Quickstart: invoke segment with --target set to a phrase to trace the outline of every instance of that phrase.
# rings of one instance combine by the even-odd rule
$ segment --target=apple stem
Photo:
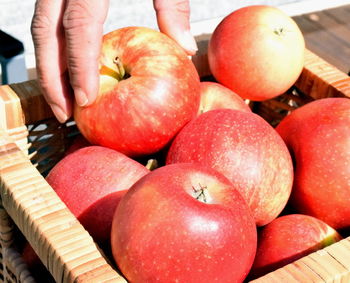
[[[195,194],[194,193],[194,197],[198,200],[202,202],[207,203],[207,188],[206,186],[202,186],[200,183],[199,186],[201,188],[195,188],[193,185],[192,188]]]
[[[117,78],[119,81],[123,79],[125,75],[125,69],[122,62],[121,61],[119,57],[116,57],[113,61],[113,62],[117,67],[117,72],[116,70],[117,76]]]
[[[156,159],[149,159],[147,162],[146,166],[145,167],[151,171],[157,168],[158,167],[158,163]]]
[[[284,28],[276,28],[275,30],[274,28],[274,33],[279,36],[283,35],[284,31]]]

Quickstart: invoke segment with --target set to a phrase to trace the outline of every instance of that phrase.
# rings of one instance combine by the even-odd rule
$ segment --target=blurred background
[[[309,0],[250,0],[190,0],[191,12],[191,22],[193,25],[193,31],[197,36],[201,31],[205,24],[210,31],[222,18],[234,10],[246,5],[257,4],[265,4],[279,6],[291,15],[306,13],[315,10],[349,3],[350,1],[340,0],[327,0],[323,1]],[[30,30],[30,24],[34,9],[35,0],[0,0],[0,30],[12,36],[22,43],[24,48],[23,58],[28,74],[28,79],[35,78],[35,65],[34,50]],[[153,8],[152,0],[110,0],[110,7],[108,17],[105,26],[105,32],[121,27],[133,25],[138,25],[156,28],[156,20]],[[4,43],[0,42],[0,47]]]

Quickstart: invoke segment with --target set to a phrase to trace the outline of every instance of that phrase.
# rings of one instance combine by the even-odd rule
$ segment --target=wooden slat
[[[201,78],[204,77],[209,76],[211,73],[209,67],[208,59],[207,57],[208,43],[210,39],[211,35],[209,34],[203,34],[196,37],[197,47],[198,45],[198,50],[195,56],[192,57],[192,60]]]
[[[24,125],[23,115],[18,115],[21,111],[21,101],[16,92],[12,90],[12,89],[9,85],[0,86],[0,128],[9,129],[17,128]]]
[[[25,124],[30,124],[40,120],[48,119],[49,118],[54,117],[52,112],[50,108],[42,95],[42,91],[37,80],[33,80],[22,83],[10,84],[11,89],[19,96],[23,113],[25,113]],[[36,111],[30,111],[35,107]]]
[[[25,125],[24,115],[22,110],[21,103],[21,99],[16,92],[12,89],[10,85],[0,85],[0,129],[4,129],[9,136],[15,141],[17,145],[23,152],[27,154],[27,141],[28,131]]]
[[[305,60],[303,72],[295,84],[302,92],[316,99],[328,97],[350,97],[350,77],[309,50],[307,48],[305,55]]]

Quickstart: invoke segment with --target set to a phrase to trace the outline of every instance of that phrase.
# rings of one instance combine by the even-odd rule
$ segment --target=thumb
[[[158,25],[160,31],[166,34],[170,37],[174,39],[189,55],[194,55],[198,49],[195,40],[190,31],[190,11],[189,0],[153,0],[154,8],[156,12]]]
[[[102,42],[103,30],[103,24],[106,18],[108,9],[108,0],[82,0],[78,1],[72,0],[67,0],[66,9],[63,18],[63,24],[65,32],[66,41],[67,63],[69,73],[70,83],[74,92],[75,99],[78,105],[83,106],[93,103],[98,93],[99,85],[99,72],[98,68]]]

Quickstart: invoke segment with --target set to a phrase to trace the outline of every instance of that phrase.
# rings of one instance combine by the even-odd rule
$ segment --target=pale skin
[[[110,0],[37,0],[31,28],[35,51],[38,79],[45,98],[57,119],[62,123],[68,120],[72,115],[72,109],[74,101],[81,106],[87,106],[93,103],[97,97],[99,86],[99,76],[98,63],[103,33],[103,25],[106,19]],[[156,12],[158,26],[161,31],[169,36],[179,43],[189,55],[195,55],[197,48],[196,43],[190,32],[189,17],[190,13],[189,0],[153,0],[153,5]]]

